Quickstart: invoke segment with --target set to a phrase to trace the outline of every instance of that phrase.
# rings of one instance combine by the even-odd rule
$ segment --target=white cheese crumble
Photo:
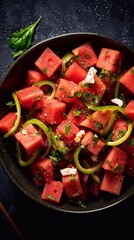
[[[97,70],[93,67],[91,67],[88,72],[86,78],[79,83],[82,84],[82,85],[87,83],[92,84],[96,83],[95,82],[95,78],[94,80],[95,75],[97,72]]]
[[[76,168],[63,168],[65,169],[61,169],[60,171],[63,176],[74,175],[76,175]]]
[[[110,100],[112,101],[111,102],[118,105],[118,106],[122,107],[123,105],[123,101],[121,99],[115,98]]]
[[[80,141],[82,137],[85,133],[85,130],[80,130],[76,135],[76,137],[74,139],[75,142],[80,142]]]
[[[24,129],[21,130],[23,131],[21,131],[23,135],[26,135],[27,133],[28,132]]]

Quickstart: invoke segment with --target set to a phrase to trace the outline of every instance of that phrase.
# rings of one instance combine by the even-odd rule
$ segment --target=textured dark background
[[[33,44],[35,44],[45,39],[61,34],[73,32],[90,32],[99,33],[120,41],[132,49],[134,49],[134,0],[117,0],[115,1],[105,0],[45,0],[0,0],[0,79],[1,81],[8,67],[14,62],[12,51],[8,45],[8,38],[13,32],[25,27],[36,21],[42,15],[42,19],[37,28]],[[84,239],[85,237],[97,239],[107,239],[111,240],[123,237],[129,238],[133,236],[133,224],[134,208],[134,196],[132,196],[124,202],[119,205],[106,210],[103,212],[82,215],[62,214],[58,212],[53,212],[49,209],[44,209],[33,202],[17,189],[5,173],[0,165],[0,200],[8,210],[10,214],[17,224],[27,240],[36,240],[50,238],[53,236],[57,238],[74,238],[78,234]],[[0,213],[0,240],[18,240],[5,218]]]

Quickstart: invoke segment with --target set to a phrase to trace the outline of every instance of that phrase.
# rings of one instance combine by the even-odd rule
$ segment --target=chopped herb
[[[74,111],[73,109],[73,115],[77,117],[81,116],[82,110],[75,109]]]
[[[61,91],[62,91],[65,89],[63,88],[58,89]]]
[[[86,108],[85,112],[88,118],[90,115],[90,109],[88,108]]]
[[[131,69],[131,74],[134,74],[134,69]]]
[[[40,135],[40,132],[38,130],[36,133],[32,133],[31,136],[35,136]]]
[[[97,122],[96,124],[96,128],[99,130],[102,130],[103,128],[103,124],[101,122]]]
[[[130,146],[134,146],[134,138],[133,138],[129,140],[127,145]]]
[[[92,139],[94,143],[95,146],[98,142],[98,137],[95,133],[92,137]]]
[[[86,58],[88,59],[92,57],[91,56],[90,54],[86,54]]]
[[[72,63],[71,59],[70,61],[67,61],[65,65],[66,65],[67,69]]]
[[[77,92],[73,94],[75,95],[73,96],[80,97],[82,96],[82,92]]]
[[[70,177],[70,182],[74,182],[75,180],[75,176],[73,175],[71,176]]]
[[[116,165],[113,169],[112,171],[115,172],[119,171],[121,168],[119,164],[116,164]]]
[[[10,107],[11,109],[14,105],[15,107],[15,102],[11,101],[9,101],[9,103],[8,101],[6,105]]]
[[[93,102],[94,103],[98,103],[99,101],[99,97],[96,95],[92,94],[91,97],[91,98]]]
[[[110,161],[107,159],[105,161],[110,167]]]
[[[52,200],[56,200],[55,199],[52,195],[48,194],[46,194],[46,197]]]
[[[85,83],[83,86],[85,87],[92,88],[92,84],[88,83]]]
[[[105,52],[105,55],[108,54],[108,53],[110,50],[111,49],[107,49]]]
[[[56,165],[57,165],[58,162],[63,159],[63,153],[59,152],[61,151],[55,150],[53,151],[51,156],[49,156],[52,161],[53,164]]]
[[[100,78],[104,78],[108,76],[110,76],[110,74],[107,70],[103,69],[102,69],[99,75]]]
[[[69,134],[71,128],[70,123],[67,123],[65,126],[65,133],[66,135]]]
[[[72,203],[77,206],[84,208],[86,208],[86,206],[85,202],[81,201],[82,200],[72,199],[73,198],[69,199],[69,203]]]
[[[43,70],[44,75],[45,73],[46,75],[47,70],[45,67]]]
[[[123,137],[125,135],[126,131],[127,130],[119,130],[118,133],[117,139],[119,139]]]
[[[74,61],[77,60],[81,59],[81,56],[79,55],[75,55],[74,60]]]
[[[83,94],[84,99],[87,101],[89,101],[90,97],[91,97],[90,93],[86,92]]]
[[[57,140],[61,139],[61,135],[60,134],[56,134],[58,135],[55,135],[55,139]]]
[[[37,101],[41,99],[41,96],[37,96],[35,99],[35,101]]]

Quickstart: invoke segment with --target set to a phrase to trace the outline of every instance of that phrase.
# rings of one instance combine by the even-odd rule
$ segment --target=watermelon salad
[[[0,119],[0,133],[4,139],[11,138],[15,142],[17,157],[16,164],[23,168],[27,168],[29,172],[31,181],[41,189],[41,199],[56,204],[60,204],[64,201],[68,201],[81,206],[86,206],[86,202],[90,201],[90,197],[96,198],[104,194],[119,196],[123,191],[124,182],[129,178],[133,180],[134,174],[134,101],[133,97],[134,91],[134,66],[127,70],[123,65],[124,56],[121,52],[115,49],[102,47],[98,55],[88,41],[68,52],[63,56],[59,58],[58,54],[47,46],[35,62],[33,68],[28,69],[23,88],[12,92],[11,101],[7,102],[8,113]]]

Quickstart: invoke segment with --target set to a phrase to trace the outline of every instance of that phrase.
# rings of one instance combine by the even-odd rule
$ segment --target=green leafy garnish
[[[27,49],[31,47],[33,41],[33,37],[35,32],[35,29],[37,26],[42,17],[38,17],[40,18],[34,23],[24,28],[19,30],[20,31],[15,32],[10,36],[8,41],[9,45],[13,50],[14,48],[14,52],[13,57],[15,58],[19,56],[24,53]]]
[[[15,102],[14,101],[10,101],[5,104],[11,108],[15,106]]]

